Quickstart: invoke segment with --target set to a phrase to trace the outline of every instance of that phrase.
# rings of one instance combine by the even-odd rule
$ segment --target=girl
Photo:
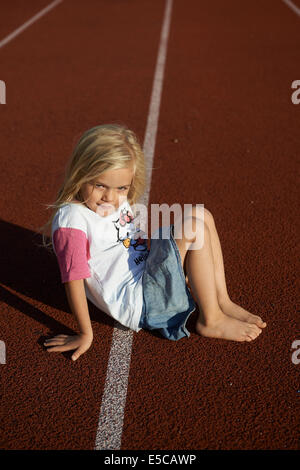
[[[51,244],[56,255],[70,308],[77,319],[79,334],[72,336],[58,335],[44,342],[49,352],[75,351],[71,358],[75,360],[92,346],[93,334],[88,308],[87,299],[116,320],[135,331],[146,329],[158,329],[163,336],[174,341],[190,335],[185,325],[188,318],[198,304],[199,312],[196,327],[197,332],[204,336],[239,341],[253,341],[266,325],[261,318],[248,312],[231,301],[227,292],[221,248],[213,217],[209,211],[205,209],[203,222],[204,240],[202,246],[195,249],[196,236],[183,229],[184,235],[179,237],[176,224],[161,228],[151,239],[150,250],[134,221],[133,208],[145,189],[146,180],[144,155],[136,135],[124,126],[111,124],[97,126],[85,132],[81,137],[72,154],[63,184],[53,205],[54,212],[47,225],[51,225]],[[194,206],[189,217],[189,222],[196,223],[200,217]],[[179,221],[184,227],[187,223],[186,218]]]

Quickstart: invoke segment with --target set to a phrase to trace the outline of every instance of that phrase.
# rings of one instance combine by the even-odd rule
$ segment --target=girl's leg
[[[224,314],[219,305],[213,253],[209,226],[204,222],[204,242],[201,249],[197,249],[189,250],[190,245],[195,242],[196,237],[192,238],[186,236],[186,232],[184,229],[182,238],[175,238],[182,260],[184,266],[186,266],[186,270],[189,282],[200,312],[197,322],[196,329],[201,335],[238,341],[250,341],[254,339],[261,333],[261,329],[254,324],[239,320]]]
[[[219,304],[224,313],[240,320],[257,324],[260,328],[264,328],[266,324],[260,317],[249,312],[238,305],[231,300],[228,294],[225,277],[224,264],[220,241],[212,214],[206,209],[204,209],[204,219],[209,228],[214,262],[217,293]],[[194,209],[193,215],[197,216]]]

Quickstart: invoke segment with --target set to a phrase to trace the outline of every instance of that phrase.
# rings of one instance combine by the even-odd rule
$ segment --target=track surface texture
[[[269,325],[252,343],[236,343],[202,337],[195,332],[196,310],[188,321],[189,337],[173,343],[147,331],[134,332],[122,435],[121,450],[192,449],[196,450],[297,449],[299,445],[299,365],[292,361],[292,343],[300,338],[296,294],[298,208],[297,203],[296,162],[300,149],[300,105],[293,104],[291,83],[300,78],[300,17],[281,0],[227,1],[174,0],[172,10],[149,203],[203,204],[213,214],[222,245],[229,294],[234,301],[263,318]],[[75,334],[76,325],[68,306],[55,257],[37,245],[42,242],[38,230],[49,218],[45,205],[53,201],[74,143],[85,130],[98,124],[113,122],[124,123],[133,129],[143,142],[166,0],[88,1],[64,0],[0,49],[0,79],[6,83],[6,104],[0,104],[1,229],[0,338],[6,345],[6,363],[1,365],[1,415],[0,448],[32,450],[94,450],[95,440],[114,326],[110,318],[89,304],[94,333],[93,345],[76,363],[71,362],[71,353],[49,355],[43,345],[45,338],[58,333]],[[39,0],[1,0],[0,41],[52,2]]]

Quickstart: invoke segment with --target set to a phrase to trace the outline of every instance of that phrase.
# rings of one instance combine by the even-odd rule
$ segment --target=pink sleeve
[[[53,235],[53,242],[60,269],[62,283],[74,280],[77,280],[87,278],[91,276],[88,261],[90,259],[89,246],[89,242],[85,234],[82,230],[71,228],[58,228]]]

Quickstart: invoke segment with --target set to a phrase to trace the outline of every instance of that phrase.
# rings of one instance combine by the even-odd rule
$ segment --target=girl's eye
[[[103,189],[106,187],[101,184],[95,184],[95,186],[99,189],[103,190]],[[121,191],[125,191],[129,188],[125,187],[119,187],[118,190]]]

